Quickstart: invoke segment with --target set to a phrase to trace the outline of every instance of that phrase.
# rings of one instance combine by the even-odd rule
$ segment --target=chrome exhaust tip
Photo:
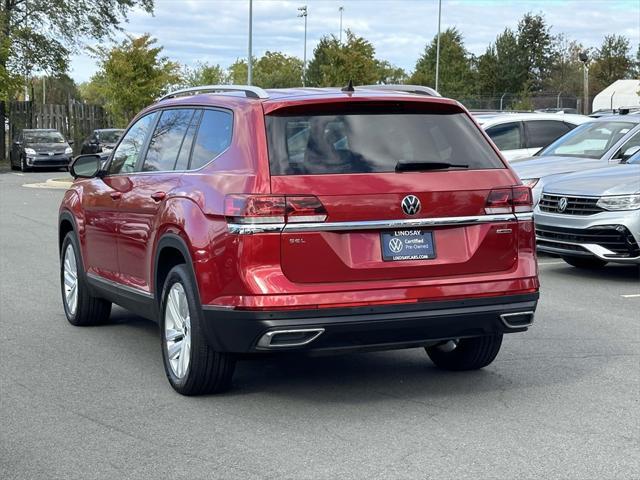
[[[275,330],[267,332],[261,337],[257,344],[257,348],[266,349],[294,347],[298,347],[306,345],[317,339],[326,330],[323,328],[310,328],[308,329]]]
[[[528,327],[532,325],[534,321],[534,311],[526,311],[524,312],[518,312],[503,314],[500,315],[501,320],[506,327],[515,329]]]

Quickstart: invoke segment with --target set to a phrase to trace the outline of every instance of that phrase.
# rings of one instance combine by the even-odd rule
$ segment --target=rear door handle
[[[118,200],[121,198],[122,194],[122,193],[118,191],[115,191],[110,193],[110,197],[114,200]]]
[[[151,197],[154,201],[159,202],[163,200],[166,196],[166,193],[164,192],[156,192],[152,194],[151,193]]]

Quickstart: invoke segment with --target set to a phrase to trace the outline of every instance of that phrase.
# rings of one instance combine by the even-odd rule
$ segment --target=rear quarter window
[[[271,175],[311,175],[322,174],[394,172],[398,162],[442,162],[468,165],[470,169],[504,168],[502,161],[465,113],[408,113],[381,108],[379,112],[332,114],[325,112],[315,115],[267,115],[266,122]]]

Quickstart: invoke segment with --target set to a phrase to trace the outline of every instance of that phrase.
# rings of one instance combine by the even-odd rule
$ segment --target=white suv
[[[553,114],[537,113],[478,113],[473,116],[491,138],[506,159],[510,161],[517,159],[531,157],[539,151],[580,124],[593,120],[587,116],[557,113]]]

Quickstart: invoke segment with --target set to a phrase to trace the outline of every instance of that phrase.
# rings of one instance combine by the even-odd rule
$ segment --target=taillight
[[[533,199],[530,186],[517,186],[513,188],[513,196],[512,201],[514,212],[531,212],[533,209]]]
[[[327,213],[325,208],[317,197],[311,196],[296,196],[294,197],[286,196],[286,221],[291,223],[314,222],[322,222],[327,218]]]
[[[526,186],[517,186],[515,187],[491,190],[488,196],[485,207],[485,212],[488,214],[526,212],[532,212],[532,200],[531,189]]]
[[[248,224],[283,223],[322,222],[327,218],[327,211],[318,198],[311,196],[280,196],[258,195],[226,195],[225,200],[225,215],[230,222]]]
[[[232,221],[238,223],[284,223],[286,210],[285,203],[285,198],[280,196],[252,195],[227,195],[225,198],[225,216]]]

